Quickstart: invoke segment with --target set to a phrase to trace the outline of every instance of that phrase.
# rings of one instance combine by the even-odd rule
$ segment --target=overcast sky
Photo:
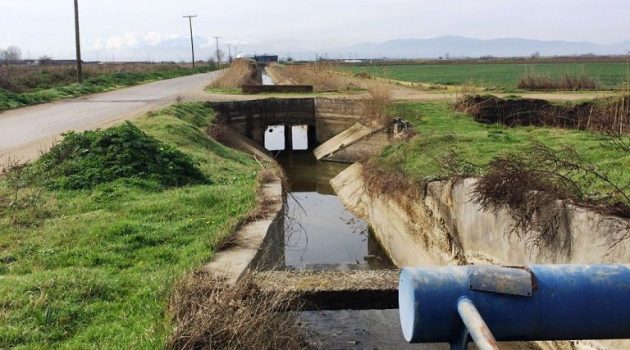
[[[173,39],[188,37],[188,26],[182,15],[197,14],[194,24],[196,35],[200,36],[199,49],[209,48],[211,36],[218,35],[231,42],[242,44],[274,43],[276,47],[286,47],[286,52],[299,49],[310,50],[345,46],[368,41],[379,42],[392,39],[421,38],[449,35],[455,35],[485,39],[511,37],[551,40],[588,41],[601,44],[612,44],[630,39],[630,0],[320,0],[316,1],[278,0],[80,0],[82,32],[82,39],[87,59],[106,59],[115,55],[123,57],[135,47],[143,47],[143,55],[151,56],[150,48]],[[0,47],[19,45],[27,56],[38,57],[45,54],[58,58],[73,57],[73,0],[0,0]]]

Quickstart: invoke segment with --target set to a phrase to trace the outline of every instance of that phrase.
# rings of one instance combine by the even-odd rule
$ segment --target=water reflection
[[[299,269],[338,270],[373,269],[391,268],[391,264],[379,245],[372,237],[368,224],[348,211],[336,195],[330,184],[330,180],[349,165],[345,164],[318,162],[310,152],[293,152],[280,155],[277,159],[284,168],[289,184],[284,221],[284,263],[287,268]]]
[[[262,85],[275,85],[273,80],[267,73],[263,71],[261,77],[262,75]]]

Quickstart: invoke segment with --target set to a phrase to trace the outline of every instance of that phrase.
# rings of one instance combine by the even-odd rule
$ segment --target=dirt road
[[[62,133],[72,130],[78,131],[106,127],[118,122],[136,117],[147,111],[165,106],[174,103],[178,96],[188,99],[204,99],[204,89],[220,72],[211,72],[155,82],[133,87],[62,101],[8,111],[0,114],[0,166],[10,160],[27,161],[36,158],[40,152],[48,149],[59,137]]]

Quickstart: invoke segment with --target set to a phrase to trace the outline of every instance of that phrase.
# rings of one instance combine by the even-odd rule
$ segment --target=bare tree
[[[9,64],[10,63],[14,63],[22,59],[22,51],[19,47],[15,46],[10,46],[3,50],[0,50],[0,60],[1,62]]]
[[[45,55],[38,58],[38,60],[40,65],[51,65],[53,60],[53,59],[51,56]]]

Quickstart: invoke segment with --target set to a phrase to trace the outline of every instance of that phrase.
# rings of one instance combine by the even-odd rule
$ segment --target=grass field
[[[10,192],[6,179],[0,181],[0,349],[161,349],[172,328],[165,313],[170,287],[177,280],[210,259],[217,242],[232,231],[236,223],[254,208],[257,163],[248,157],[223,146],[205,136],[205,128],[214,114],[209,107],[200,103],[182,103],[155,114],[150,114],[134,122],[142,131],[190,156],[211,183],[181,187],[162,187],[148,180],[121,179],[84,190],[42,190],[42,203],[32,210],[38,214],[17,226],[10,219],[11,206],[2,206],[3,193]]]
[[[208,72],[214,70],[214,66],[201,66],[193,69],[174,65],[157,65],[153,68],[133,69],[122,69],[118,72],[112,72],[108,70],[96,71],[89,74],[82,84],[68,82],[69,77],[74,79],[73,70],[56,68],[59,74],[51,74],[44,70],[32,72],[23,78],[12,78],[11,75],[22,74],[16,69],[9,71],[8,67],[0,67],[0,80],[5,74],[7,85],[14,86],[13,89],[1,88],[5,84],[0,84],[0,111],[63,99],[72,98],[88,94],[97,93],[159,80],[175,78],[192,74]],[[9,84],[11,80],[15,81],[13,85]]]
[[[439,164],[438,159],[453,150],[464,160],[483,168],[497,155],[509,152],[523,152],[531,141],[537,141],[553,148],[559,148],[566,145],[574,147],[587,161],[596,164],[609,173],[610,178],[626,187],[630,186],[630,174],[623,169],[630,169],[630,154],[621,150],[612,150],[601,146],[606,137],[598,133],[561,129],[538,127],[526,127],[510,128],[499,125],[486,125],[475,122],[470,116],[452,110],[445,102],[398,105],[401,114],[413,124],[419,135],[407,142],[403,142],[389,147],[376,159],[376,164],[383,169],[401,173],[418,183],[450,177]],[[596,182],[590,190],[596,192],[601,190],[602,182]]]
[[[605,89],[614,89],[619,87],[623,82],[627,82],[630,71],[629,63],[555,63],[533,64],[516,64],[512,63],[500,64],[485,63],[473,64],[421,64],[378,66],[353,66],[352,70],[355,74],[364,72],[374,76],[411,82],[441,84],[448,85],[471,84],[491,89],[512,91],[516,89],[519,79],[529,72],[540,74],[548,74],[553,77],[558,77],[565,74],[584,74],[594,77]]]

